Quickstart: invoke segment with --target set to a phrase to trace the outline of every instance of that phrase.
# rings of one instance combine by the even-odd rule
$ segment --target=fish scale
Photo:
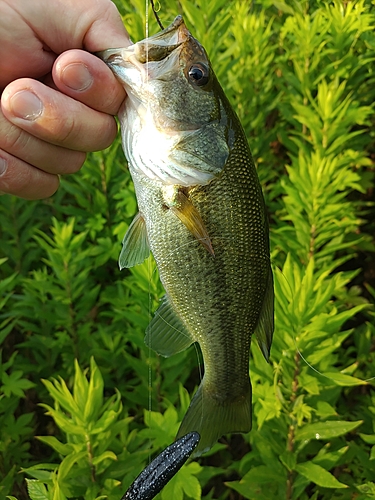
[[[138,201],[139,214],[125,236],[121,261],[128,267],[142,261],[147,256],[146,239],[154,256],[166,294],[146,333],[146,343],[162,355],[169,356],[186,348],[194,342],[199,342],[204,362],[204,376],[180,427],[177,438],[195,430],[201,436],[196,455],[210,448],[221,435],[231,432],[248,432],[251,427],[251,387],[249,375],[249,353],[251,337],[255,332],[263,354],[268,358],[273,332],[273,288],[269,254],[268,226],[262,193],[244,131],[214,74],[204,50],[187,30],[180,16],[168,28],[147,40],[127,49],[111,49],[105,52],[103,58],[123,83],[129,96],[120,115],[124,146]],[[152,161],[153,144],[140,146],[136,133],[143,127],[154,128],[164,155],[159,179],[158,163]],[[150,44],[154,61],[140,72],[148,75],[148,79],[139,78],[134,68],[134,54],[144,52]],[[208,76],[201,88],[189,76],[189,68],[194,68],[194,79],[207,71]],[[142,243],[139,253],[133,248],[139,239]],[[167,43],[173,48],[168,51],[164,50]]]

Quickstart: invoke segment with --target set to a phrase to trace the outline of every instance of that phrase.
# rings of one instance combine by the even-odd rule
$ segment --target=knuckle
[[[48,132],[51,138],[54,138],[57,144],[62,145],[76,144],[78,138],[81,136],[80,132],[81,132],[79,123],[76,122],[72,116],[68,116],[63,119],[57,117],[52,120],[48,128]]]
[[[24,151],[28,147],[30,136],[21,129],[17,127],[12,125],[6,134],[2,136],[1,142],[1,146],[7,151],[11,153]]]
[[[65,162],[66,166],[60,168],[60,173],[63,175],[68,174],[72,174],[78,172],[83,165],[86,159],[86,153],[82,152],[73,152],[73,154],[68,156],[70,157],[65,160]]]
[[[95,151],[100,150],[109,147],[112,143],[116,137],[117,133],[117,125],[114,117],[105,114],[105,118],[102,122],[96,133],[97,135],[97,140],[94,146],[96,148],[91,150]]]
[[[21,138],[22,136],[22,130],[17,127],[10,122],[0,113],[0,147],[8,151],[15,147],[19,147],[19,143],[23,140]]]

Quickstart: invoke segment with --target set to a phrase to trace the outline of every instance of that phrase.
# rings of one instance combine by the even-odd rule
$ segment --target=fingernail
[[[71,63],[63,69],[61,76],[61,80],[65,85],[73,90],[78,91],[83,91],[88,89],[92,85],[93,81],[93,77],[86,66],[81,63]]]
[[[39,98],[32,92],[27,90],[23,90],[16,93],[11,97],[10,101],[10,105],[12,113],[16,116],[20,118],[25,120],[32,121],[39,117],[43,111],[43,105]]]
[[[8,163],[4,158],[0,157],[0,177],[5,173],[7,169]]]

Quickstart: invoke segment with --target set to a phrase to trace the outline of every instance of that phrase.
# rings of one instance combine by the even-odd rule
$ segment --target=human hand
[[[105,63],[90,53],[113,47],[126,46],[131,43],[114,3],[107,0],[0,0],[0,87],[1,97],[0,120],[0,191],[29,199],[38,199],[50,196],[58,189],[60,175],[76,172],[83,164],[87,151],[99,150],[109,146],[115,138],[117,128],[114,117],[125,96],[123,89]]]

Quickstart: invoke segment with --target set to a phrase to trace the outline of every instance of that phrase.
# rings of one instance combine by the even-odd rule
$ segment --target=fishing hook
[[[164,27],[160,20],[160,19],[157,12],[155,8],[154,1],[155,0],[150,0],[150,1],[154,15],[158,24],[163,31],[164,29]]]
[[[121,499],[122,500],[152,500],[180,469],[184,464],[198,444],[201,436],[196,432],[190,432],[170,445],[164,450],[141,472]]]

